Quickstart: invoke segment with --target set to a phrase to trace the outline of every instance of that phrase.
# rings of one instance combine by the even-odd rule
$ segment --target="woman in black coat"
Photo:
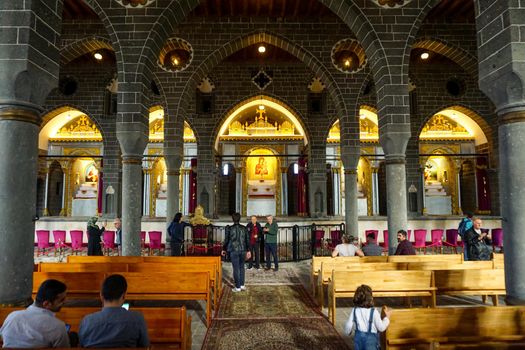
[[[99,217],[94,216],[89,219],[87,224],[88,246],[88,256],[99,256],[103,255],[102,251],[101,242],[101,236],[105,229],[105,225],[100,229],[96,223]]]

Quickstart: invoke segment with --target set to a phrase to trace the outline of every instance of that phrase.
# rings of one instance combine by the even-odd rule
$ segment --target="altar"
[[[80,184],[78,189],[72,202],[72,216],[92,216],[97,215],[98,204],[97,195],[98,191],[97,186],[97,182],[87,182]]]
[[[259,216],[276,215],[277,210],[276,205],[275,193],[276,181],[272,180],[256,179],[258,180],[249,180],[247,188],[248,192],[246,214],[249,216],[254,215]]]

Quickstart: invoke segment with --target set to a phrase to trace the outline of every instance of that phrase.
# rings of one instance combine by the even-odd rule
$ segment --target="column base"
[[[50,214],[48,208],[44,208],[43,212],[43,216],[50,216]]]
[[[517,298],[512,296],[506,295],[505,297],[505,301],[507,305],[514,305],[521,306],[525,305],[525,299]]]
[[[33,303],[33,299],[32,298],[28,298],[28,299],[13,303],[0,303],[0,308],[4,308],[23,307],[27,307]]]
[[[67,210],[64,208],[62,208],[59,214],[59,216],[67,216]]]

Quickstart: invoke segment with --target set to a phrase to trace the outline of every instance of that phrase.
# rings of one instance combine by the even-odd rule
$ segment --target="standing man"
[[[50,279],[43,282],[39,288],[36,297],[35,302],[25,310],[15,311],[8,315],[0,329],[0,334],[3,340],[3,347],[8,348],[70,348],[70,342],[65,323],[55,317],[55,313],[59,311],[65,302],[66,296],[66,285],[58,280]]]
[[[257,221],[257,216],[251,216],[251,220],[246,227],[248,231],[250,239],[250,247],[251,257],[248,263],[248,270],[253,269],[253,262],[255,257],[255,267],[258,271],[260,268],[260,245],[261,237],[263,234],[261,225]]]
[[[273,215],[267,215],[267,222],[263,230],[265,237],[266,266],[265,270],[270,270],[271,264],[270,253],[273,257],[274,263],[274,271],[278,272],[278,264],[277,245],[278,225],[273,219]]]
[[[397,239],[399,243],[396,250],[395,255],[416,255],[416,254],[415,250],[410,241],[408,241],[407,236],[407,232],[404,230],[399,230],[397,234]]]
[[[79,332],[80,343],[81,347],[110,348],[141,347],[149,347],[149,341],[146,323],[142,314],[134,311],[129,311],[122,307],[126,298],[127,282],[123,275],[115,274],[106,278],[103,283],[100,297],[103,304],[103,309],[98,312],[85,316],[80,323]]]
[[[237,213],[232,214],[233,225],[226,230],[224,245],[221,255],[225,256],[227,251],[229,253],[233,268],[233,272],[235,287],[231,290],[234,292],[238,292],[246,290],[245,283],[245,268],[244,263],[246,259],[250,259],[251,255],[249,248],[250,241],[248,232],[245,226],[239,224],[241,215]]]
[[[114,226],[116,230],[116,243],[118,251],[118,255],[120,256],[121,255],[122,239],[122,223],[120,218],[118,217],[116,217],[114,221]]]
[[[170,236],[171,256],[182,256],[182,249],[184,242],[184,232],[185,228],[191,226],[189,223],[182,221],[182,213],[178,212],[175,215],[171,223],[168,228],[168,235]]]

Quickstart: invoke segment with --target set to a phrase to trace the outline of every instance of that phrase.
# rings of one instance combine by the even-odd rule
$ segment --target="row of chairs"
[[[458,240],[458,229],[432,229],[430,233],[431,235],[431,241],[427,243],[427,229],[416,229],[414,232],[414,248],[426,252],[429,247],[434,251],[442,252],[444,247],[448,247],[457,253],[457,248],[463,246],[462,242]],[[330,231],[330,239],[325,241],[325,230],[315,230],[314,233],[315,238],[314,249],[323,248],[326,244],[329,249],[334,249],[336,245],[341,243],[342,232],[338,230]],[[503,230],[499,227],[492,230],[492,243],[494,252],[498,247],[501,251],[503,248]],[[389,241],[388,230],[383,230],[383,242],[379,243],[383,248],[384,251],[388,251]],[[378,242],[379,230],[365,230],[365,237],[372,233],[374,237],[375,242]],[[407,230],[408,240],[411,240],[412,230]],[[490,229],[482,229],[485,233]]]
[[[54,255],[61,250],[71,249],[73,254],[82,252],[84,245],[84,231],[80,230],[70,230],[70,243],[66,242],[66,230],[54,230],[52,231],[54,243],[50,242],[50,230],[36,230],[37,240],[37,257],[40,253],[45,254],[47,252],[54,251]],[[146,243],[146,231],[141,231],[141,245],[143,250],[148,248],[150,256],[156,249],[160,253],[163,248],[161,231],[149,231],[149,243]],[[115,231],[107,230],[103,232],[102,239],[102,244],[104,253],[107,254],[118,251],[115,241]]]

